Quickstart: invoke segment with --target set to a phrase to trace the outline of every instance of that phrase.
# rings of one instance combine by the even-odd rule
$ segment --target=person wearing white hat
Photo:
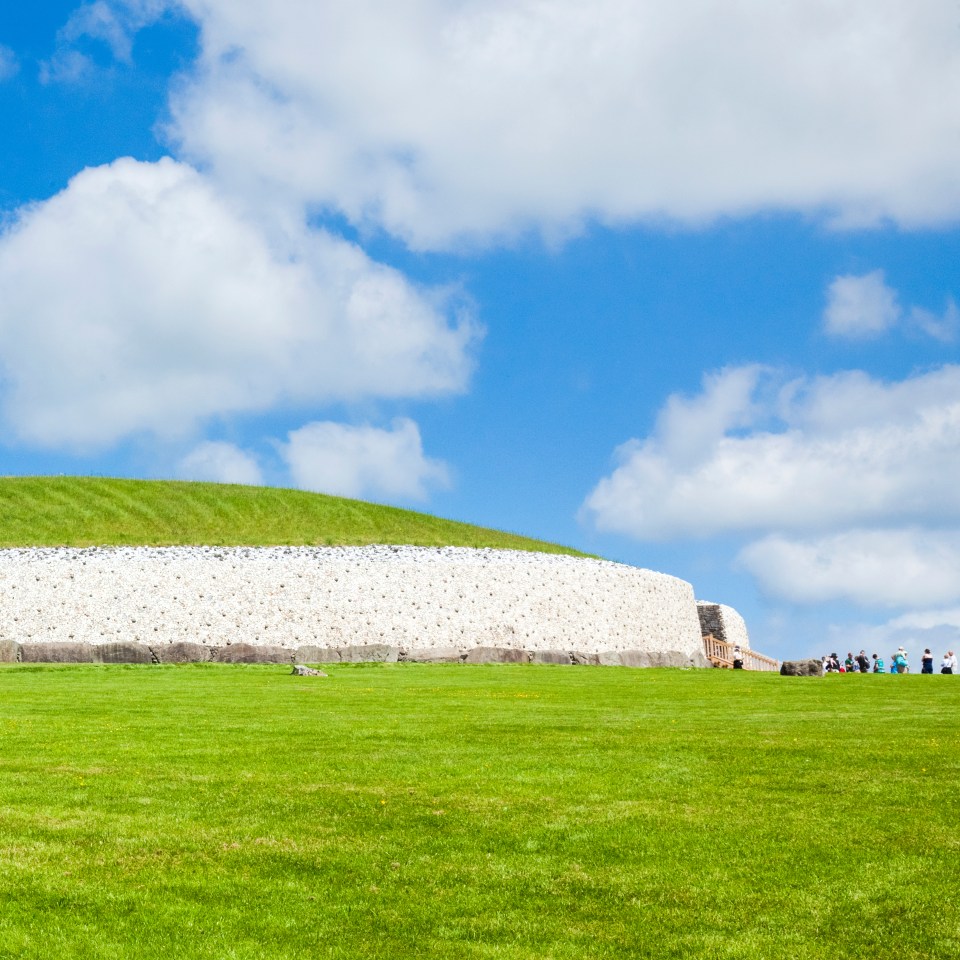
[[[909,665],[906,651],[904,647],[900,645],[894,658],[894,662],[897,668],[897,673],[904,674],[909,672]]]

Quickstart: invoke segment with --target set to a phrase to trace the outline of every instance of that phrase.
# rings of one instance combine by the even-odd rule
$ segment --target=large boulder
[[[334,647],[314,645],[303,645],[298,648],[296,652],[296,660],[305,663],[333,663],[340,662],[341,658],[340,651]]]
[[[137,642],[121,642],[102,643],[95,647],[95,655],[99,661],[105,664],[127,664],[131,663],[148,664],[153,663],[153,657],[150,649],[147,645]]]
[[[214,658],[217,662],[224,663],[266,664],[273,663],[291,663],[293,658],[293,651],[276,646],[264,646],[242,643],[234,643],[216,650]]]
[[[454,647],[439,647],[437,648],[411,648],[401,651],[400,660],[407,662],[438,663],[460,663],[465,655]]]
[[[474,647],[466,654],[465,662],[471,664],[518,663],[530,663],[530,653],[525,650],[510,648],[488,647]]]
[[[92,663],[97,661],[94,648],[90,643],[82,642],[26,642],[21,645],[21,661],[27,663]]]
[[[20,645],[12,640],[5,639],[0,641],[0,662],[10,663],[11,662],[17,662],[20,656]]]
[[[381,662],[396,663],[399,658],[399,648],[386,644],[365,644],[361,645],[350,645],[339,648],[340,661],[357,663],[364,662]]]
[[[536,664],[557,665],[571,665],[573,661],[571,654],[563,651],[548,650],[542,651],[532,651],[530,655],[531,662]]]
[[[785,661],[781,664],[780,673],[783,676],[803,676],[805,677],[814,676],[818,677],[823,675],[822,661],[818,659],[807,659],[805,660],[799,660]]]
[[[177,641],[171,643],[155,644],[150,647],[151,653],[158,663],[185,663],[210,661],[212,654],[211,649],[203,644],[184,641]]]

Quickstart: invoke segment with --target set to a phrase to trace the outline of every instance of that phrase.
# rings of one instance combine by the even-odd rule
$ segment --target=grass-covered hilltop
[[[435,517],[428,514],[344,498],[288,489],[194,482],[73,477],[0,477],[0,548],[54,546],[264,546],[295,545],[318,546],[363,546],[373,544],[403,544],[428,547],[449,546],[519,550],[580,555],[577,551],[554,544]]]

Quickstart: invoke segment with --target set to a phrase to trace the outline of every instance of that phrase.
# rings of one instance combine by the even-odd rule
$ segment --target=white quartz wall
[[[749,638],[746,623],[738,611],[728,605],[720,604],[720,612],[723,622],[725,635],[727,642],[740,646],[744,649],[749,649]]]
[[[541,554],[456,548],[378,547],[356,548],[117,548],[0,550],[0,639],[22,644],[64,642],[169,644],[186,641],[219,648],[235,642],[295,649],[304,645],[386,644],[401,649],[504,647],[534,651],[565,650],[595,653],[626,651],[676,651],[695,659],[702,655],[699,620],[691,585],[670,576],[611,562]]]

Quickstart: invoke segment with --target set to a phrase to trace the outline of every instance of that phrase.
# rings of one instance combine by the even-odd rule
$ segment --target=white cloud
[[[858,340],[876,338],[898,326],[905,326],[914,332],[929,336],[944,343],[954,342],[960,328],[960,311],[952,298],[948,298],[942,316],[916,305],[905,311],[900,305],[897,291],[887,285],[883,270],[876,270],[866,274],[837,276],[831,283],[827,292],[827,303],[823,318],[825,332],[830,336]]]
[[[417,288],[395,271],[372,262],[359,248],[319,231],[250,220],[195,170],[168,159],[152,165],[127,159],[79,174],[59,196],[25,209],[0,238],[0,406],[8,438],[48,447],[98,448],[144,430],[163,437],[184,436],[210,416],[371,397],[410,397],[464,389],[470,369],[469,348],[478,331],[450,291]]]
[[[953,0],[784,0],[748,0],[730,5],[701,0],[664,4],[655,0],[488,0],[482,3],[435,0],[174,0],[201,24],[202,59],[174,94],[172,136],[188,160],[199,161],[240,195],[340,210],[356,223],[380,226],[420,247],[443,247],[463,238],[485,240],[531,226],[562,235],[594,216],[605,223],[668,218],[688,222],[773,208],[825,214],[837,223],[860,226],[890,218],[907,225],[954,221],[960,214],[960,102],[946,92],[960,84],[960,39]],[[112,7],[144,16],[157,7],[155,0],[113,0]]]
[[[892,384],[856,372],[785,383],[775,390],[772,375],[757,368],[732,369],[706,380],[702,396],[693,399],[671,398],[653,435],[621,446],[616,469],[596,486],[584,504],[583,515],[599,528],[650,540],[755,531],[831,532],[838,529],[909,523],[960,522],[960,485],[956,482],[958,450],[960,446],[960,366],[948,366]],[[678,408],[711,408],[715,397],[728,406],[721,420],[699,436],[699,450],[691,450],[683,434],[686,423],[669,412]],[[750,429],[731,430],[738,421]]]
[[[797,540],[778,535],[772,535],[750,544],[741,551],[740,561],[765,591],[774,596],[798,603],[821,603],[833,601],[849,601],[863,606],[920,607],[960,603],[960,532],[909,527],[904,529],[852,530],[824,537]]]
[[[740,549],[738,561],[768,596],[797,604],[844,602],[870,608],[885,607],[916,611],[960,603],[960,485],[956,481],[960,443],[960,366],[948,366],[889,384],[857,371],[826,377],[788,380],[761,367],[733,368],[705,378],[702,392],[697,397],[669,397],[651,436],[621,446],[618,467],[595,487],[584,503],[581,515],[597,527],[646,540],[760,535]]]
[[[950,343],[956,340],[960,325],[960,310],[954,300],[950,298],[942,315],[938,315],[921,307],[912,307],[910,314],[911,324],[920,331],[944,343]]]
[[[181,459],[178,465],[178,476],[184,479],[236,484],[259,485],[263,484],[263,477],[259,465],[254,457],[231,443],[219,441],[208,441],[200,444]]]
[[[13,77],[19,71],[19,62],[17,57],[13,50],[0,43],[0,82]]]
[[[443,487],[449,485],[449,471],[443,462],[425,457],[418,426],[410,419],[397,419],[389,430],[366,426],[353,426],[329,422],[314,422],[290,433],[287,444],[281,446],[281,452],[288,465],[295,485],[304,489],[350,497],[378,497],[425,500],[430,487]]]
[[[918,671],[920,654],[925,647],[929,647],[935,656],[934,667],[938,671],[940,658],[949,649],[960,656],[960,607],[914,611],[897,617],[881,624],[847,624],[831,626],[829,633],[830,637],[827,645],[832,649],[854,649],[865,648],[877,653],[885,659],[888,668],[890,652],[902,644],[906,648],[914,669]]]
[[[839,276],[833,280],[828,290],[828,301],[824,316],[824,325],[827,333],[834,336],[852,338],[870,338],[882,334],[894,326],[902,316],[896,292],[886,284],[883,271],[877,270],[867,274]]]
[[[115,60],[125,64],[132,63],[134,37],[137,31],[160,18],[169,11],[182,9],[175,0],[93,0],[78,6],[58,33],[56,50],[50,59],[40,64],[40,79],[42,83],[76,83],[86,79],[96,71],[94,60],[76,47],[84,41],[99,41],[107,47]]]

